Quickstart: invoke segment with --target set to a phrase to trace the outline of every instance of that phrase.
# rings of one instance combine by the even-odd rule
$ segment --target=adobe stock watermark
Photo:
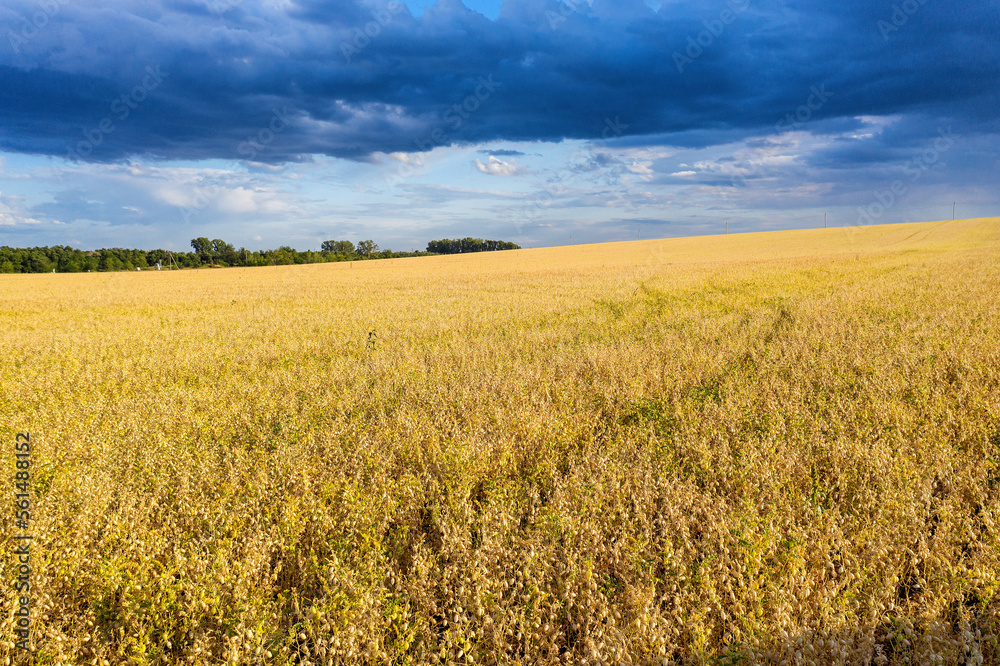
[[[494,80],[492,74],[485,76],[479,76],[477,88],[460,102],[453,105],[442,114],[442,123],[435,127],[425,138],[413,140],[418,152],[426,152],[447,144],[451,136],[447,130],[457,132],[503,84]],[[416,173],[416,168],[412,162],[401,162],[395,173],[386,176],[387,185],[393,187],[401,181],[412,176]]]
[[[218,16],[221,16],[230,10],[241,6],[244,0],[213,0],[208,6],[209,10]]]
[[[558,192],[556,186],[564,183],[572,178],[567,170],[563,170],[557,176],[553,184],[531,198],[529,202],[518,208],[515,212],[513,223],[518,234],[522,233],[524,226],[536,221],[542,210],[554,202]],[[590,158],[594,158],[594,149],[606,147],[610,140],[623,136],[629,125],[621,123],[620,116],[613,119],[605,118],[600,141],[595,141],[588,145]]]
[[[237,153],[249,161],[254,161],[290,124],[291,111],[286,107],[272,109],[271,117],[265,125],[254,134],[249,135],[246,140],[237,145]],[[206,185],[194,188],[194,196],[189,206],[179,206],[180,213],[185,222],[189,223],[192,217],[208,208],[211,203],[228,190],[221,178],[212,178]]]
[[[545,13],[545,18],[551,30],[555,30],[567,20],[569,16],[580,11],[580,6],[585,5],[592,8],[594,0],[566,0],[560,4],[558,12],[547,10]]]
[[[818,86],[811,86],[810,94],[804,104],[777,121],[774,129],[779,133],[797,130],[812,120],[815,113],[821,110],[836,93],[827,90],[825,83]]]
[[[180,213],[186,224],[190,222],[192,217],[208,208],[209,205],[216,199],[221,196],[226,189],[221,179],[217,178],[212,178],[206,185],[194,188],[194,196],[189,206],[179,206]]]
[[[786,132],[799,130],[811,121],[818,112],[835,96],[834,92],[827,90],[825,83],[810,88],[810,93],[804,103],[795,110],[778,119],[775,125],[775,133],[779,135]],[[746,171],[735,175],[731,182],[732,187],[745,186],[750,177],[761,173],[767,164],[766,160],[752,159],[747,162],[748,166]]]
[[[676,51],[672,55],[674,63],[679,73],[683,74],[686,67],[694,63],[726,31],[727,27],[733,24],[741,14],[747,11],[750,5],[750,0],[728,0],[726,8],[721,11],[716,19],[702,21],[706,29],[694,35],[688,36],[687,45],[684,52]]]
[[[96,148],[103,144],[105,137],[114,133],[117,128],[113,119],[123,122],[153,93],[170,74],[162,71],[160,65],[146,67],[146,73],[141,82],[112,102],[110,106],[110,115],[100,120],[94,128],[83,130],[84,140],[78,142],[74,145],[67,145],[67,159],[76,161],[90,156]]]
[[[253,162],[259,154],[263,152],[288,126],[288,119],[290,112],[286,106],[281,109],[272,108],[272,115],[265,127],[261,128],[256,134],[248,136],[246,140],[240,144],[237,149],[238,154]]]
[[[878,21],[877,25],[885,41],[888,42],[890,35],[898,31],[903,27],[908,24],[911,18],[916,15],[930,0],[904,0],[904,2],[892,6],[893,11],[889,20],[881,19]]]
[[[19,32],[8,29],[7,34],[11,47],[15,54],[20,55],[22,46],[26,44],[48,26],[51,21],[59,12],[62,7],[68,4],[70,0],[42,0],[38,3],[41,8],[33,13],[30,21],[23,17],[19,17],[23,24]]]
[[[19,534],[12,536],[17,545],[14,550],[16,578],[14,589],[17,594],[12,601],[17,608],[14,612],[15,625],[14,630],[17,640],[14,644],[18,649],[28,652],[31,634],[32,581],[31,576],[31,544],[33,537],[30,533],[30,523],[32,519],[31,490],[31,446],[30,433],[25,432],[16,434],[15,443],[15,521]]]
[[[955,145],[957,138],[949,127],[945,129],[938,128],[938,136],[931,147],[916,156],[907,163],[903,170],[911,183],[916,183],[922,178],[924,174],[940,161],[941,157]],[[875,193],[874,200],[868,207],[858,207],[858,227],[865,223],[874,224],[908,194],[909,188],[903,179],[896,179],[885,189]]]
[[[340,45],[340,51],[349,64],[353,57],[360,54],[367,47],[381,34],[383,30],[393,22],[395,16],[401,13],[405,8],[405,4],[396,0],[392,0],[384,10],[372,9],[370,13],[373,19],[362,27],[354,27],[352,42],[343,41]]]

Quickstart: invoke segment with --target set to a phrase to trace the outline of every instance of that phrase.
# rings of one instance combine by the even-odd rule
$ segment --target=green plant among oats
[[[615,244],[412,259],[222,271],[2,277],[0,395],[5,418],[31,429],[31,619],[36,663],[141,664],[936,664],[999,663],[1000,619],[1000,220],[979,220]],[[17,659],[14,617],[0,616],[0,658]],[[18,533],[14,510],[0,516],[5,535]],[[13,586],[3,586],[2,608],[18,608]]]

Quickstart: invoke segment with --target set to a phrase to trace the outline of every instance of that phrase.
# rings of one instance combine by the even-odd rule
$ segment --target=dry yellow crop
[[[617,663],[1000,664],[1000,220],[756,234],[346,264],[172,272],[0,277],[0,429],[4,450],[3,496],[14,496],[14,435],[31,432],[32,654],[14,648],[17,558],[4,552],[0,663],[77,664],[604,664]],[[12,507],[0,514],[3,535],[17,534]]]

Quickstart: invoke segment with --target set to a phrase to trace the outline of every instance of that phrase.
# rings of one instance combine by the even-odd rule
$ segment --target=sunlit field
[[[0,660],[43,664],[736,664],[997,664],[1000,652],[1000,219],[738,235],[395,260],[267,268],[0,276],[0,428],[5,449],[4,495],[14,498],[14,435],[31,431],[32,654],[14,648],[17,562],[11,545],[4,552]],[[19,533],[11,500],[0,516],[5,537]]]

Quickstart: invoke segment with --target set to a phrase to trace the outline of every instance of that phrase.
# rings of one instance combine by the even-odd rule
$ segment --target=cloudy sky
[[[1000,1],[923,0],[477,0],[5,0],[0,8],[0,244],[185,248],[194,236],[220,237],[238,246],[316,248],[323,239],[367,239],[399,251],[424,247],[429,239],[472,235],[538,246],[716,233],[821,226],[866,224],[951,218],[955,201],[959,218],[1000,214],[1000,38]]]

